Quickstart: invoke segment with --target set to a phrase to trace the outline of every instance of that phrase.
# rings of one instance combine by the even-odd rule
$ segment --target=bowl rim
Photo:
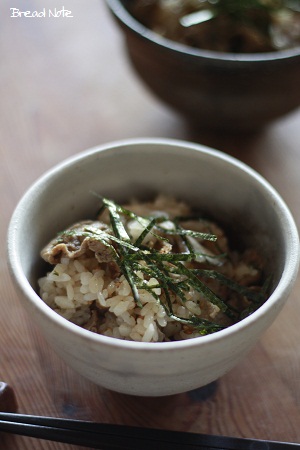
[[[201,58],[209,60],[217,61],[246,63],[253,62],[261,63],[266,62],[284,60],[290,59],[295,57],[300,59],[300,45],[292,48],[271,52],[249,53],[239,53],[221,52],[195,48],[169,39],[158,34],[146,27],[132,16],[124,5],[122,0],[105,0],[108,7],[116,18],[117,18],[130,30],[144,39],[150,41],[156,45],[177,53],[195,58]]]
[[[26,300],[41,314],[46,316],[53,324],[70,332],[83,339],[118,349],[132,349],[136,351],[146,351],[159,352],[167,350],[175,350],[181,348],[190,348],[208,345],[212,342],[216,342],[237,333],[242,329],[250,327],[257,319],[265,316],[268,312],[279,300],[283,294],[289,293],[297,277],[299,265],[300,252],[298,231],[292,215],[288,207],[282,198],[268,181],[252,168],[239,160],[223,152],[201,144],[177,139],[165,138],[128,138],[92,147],[65,159],[45,172],[33,182],[18,202],[14,210],[8,227],[7,242],[8,265],[11,275],[20,291],[25,295]],[[86,330],[62,317],[44,303],[31,285],[22,269],[21,261],[17,251],[17,240],[19,223],[34,192],[43,192],[42,188],[53,176],[67,168],[74,166],[84,159],[105,152],[113,151],[117,148],[132,146],[144,146],[142,145],[159,146],[173,146],[200,152],[215,158],[220,159],[242,171],[257,182],[271,197],[275,206],[280,210],[281,218],[286,228],[286,252],[288,256],[285,261],[281,277],[275,289],[265,303],[249,316],[237,323],[215,333],[191,339],[177,341],[153,343],[146,342],[128,341],[102,335]]]

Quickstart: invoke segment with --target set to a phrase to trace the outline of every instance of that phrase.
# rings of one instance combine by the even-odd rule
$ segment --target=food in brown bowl
[[[300,2],[296,0],[228,0],[128,0],[128,9],[136,19],[148,28],[169,39],[195,48],[232,53],[246,53],[269,52],[282,50],[295,47],[300,45]]]

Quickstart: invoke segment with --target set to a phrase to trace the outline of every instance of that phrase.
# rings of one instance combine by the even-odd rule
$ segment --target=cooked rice
[[[99,264],[95,264],[95,258],[83,258],[79,260],[71,260],[64,258],[56,267],[44,277],[39,279],[39,284],[42,298],[48,306],[62,316],[78,325],[83,326],[104,335],[122,339],[147,342],[159,342],[167,338],[184,339],[199,335],[196,333],[185,333],[181,324],[175,322],[168,317],[164,308],[148,291],[139,290],[142,308],[137,306],[132,295],[130,287],[124,275],[114,280],[103,270],[99,269]],[[193,299],[187,300],[184,306],[179,303],[173,303],[173,312],[186,319],[192,314],[201,315],[201,310],[198,302],[200,294],[194,292]],[[92,306],[103,309],[103,323],[95,329],[95,325],[91,327],[89,323],[92,318]],[[216,306],[211,305],[211,318],[220,310]],[[150,285],[158,284],[156,279],[152,278],[146,282]],[[155,293],[160,295],[161,288],[156,288]],[[141,272],[140,277],[144,277]]]

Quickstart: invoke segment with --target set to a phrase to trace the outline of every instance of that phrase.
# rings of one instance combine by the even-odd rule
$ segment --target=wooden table
[[[92,384],[64,365],[49,347],[24,311],[9,275],[6,254],[6,235],[9,219],[18,200],[33,181],[46,170],[63,159],[95,145],[128,137],[155,136],[185,139],[206,144],[234,155],[254,168],[269,180],[281,194],[291,209],[297,223],[300,223],[300,144],[300,109],[277,122],[259,134],[248,136],[231,136],[209,135],[190,129],[183,120],[153,97],[144,87],[131,68],[126,58],[122,37],[106,8],[103,0],[65,0],[61,3],[57,0],[0,0],[0,124],[1,260],[0,365],[0,379],[9,383],[16,392],[20,412],[152,427],[236,436],[300,442],[300,326],[299,279],[282,313],[245,360],[220,380],[200,390],[164,398],[136,398],[108,391]],[[0,438],[0,449],[5,450],[60,449],[71,450],[79,447],[2,434]],[[48,18],[10,17],[12,7],[24,10],[60,9],[62,5],[72,12],[73,17]]]

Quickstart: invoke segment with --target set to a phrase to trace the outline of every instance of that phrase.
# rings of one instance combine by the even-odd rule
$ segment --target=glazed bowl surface
[[[8,258],[10,270],[22,304],[45,338],[61,358],[78,373],[103,387],[128,394],[147,396],[158,396],[174,394],[201,387],[217,379],[234,367],[244,357],[274,320],[286,301],[295,281],[298,269],[299,253],[298,235],[292,215],[283,200],[270,184],[252,169],[235,159],[218,151],[193,143],[167,139],[148,139],[144,138],[109,143],[80,153],[62,162],[44,174],[31,186],[18,203],[11,219],[8,234]],[[210,335],[184,341],[155,343],[132,342],[100,335],[84,329],[61,317],[44,303],[38,295],[37,280],[45,271],[40,255],[41,248],[60,231],[77,221],[94,217],[99,205],[94,193],[114,199],[120,203],[132,198],[149,199],[160,193],[171,195],[186,202],[233,229],[238,228],[239,244],[254,246],[267,257],[268,270],[273,278],[271,293],[266,303],[251,315],[231,327]]]
[[[257,131],[276,119],[300,107],[300,92],[299,88],[300,70],[300,47],[273,52],[248,54],[238,53],[229,53],[198,49],[170,40],[148,29],[134,18],[128,10],[128,0],[106,0],[108,6],[124,35],[126,51],[137,75],[154,95],[185,118],[189,123],[200,129],[236,133]]]

